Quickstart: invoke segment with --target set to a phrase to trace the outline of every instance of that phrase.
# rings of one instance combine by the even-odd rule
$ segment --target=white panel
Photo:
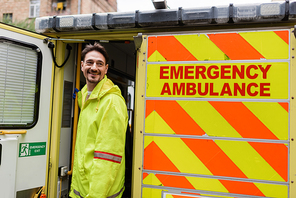
[[[0,143],[2,146],[1,152],[0,157],[1,155],[0,176],[0,197],[7,198],[11,198],[15,197],[15,190],[16,184],[15,186],[16,174],[16,169],[18,149],[18,144],[17,137],[12,137],[10,138],[0,139]]]

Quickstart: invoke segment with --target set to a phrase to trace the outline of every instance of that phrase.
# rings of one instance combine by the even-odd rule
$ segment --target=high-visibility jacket
[[[124,190],[125,172],[125,135],[127,127],[128,118],[126,105],[119,88],[115,85],[105,76],[97,85],[92,92],[86,101],[87,91],[86,85],[78,94],[78,102],[81,109],[78,125],[77,134],[77,138],[75,148],[73,172],[70,196],[80,198],[119,198]]]

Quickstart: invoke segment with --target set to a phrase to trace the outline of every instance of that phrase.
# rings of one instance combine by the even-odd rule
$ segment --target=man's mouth
[[[88,74],[96,76],[96,75],[100,75],[100,73],[96,73],[88,72]]]

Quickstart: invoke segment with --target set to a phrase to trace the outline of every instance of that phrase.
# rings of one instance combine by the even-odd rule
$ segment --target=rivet
[[[294,99],[294,97],[290,97],[293,99]]]
[[[142,133],[142,131],[139,132]]]
[[[146,39],[146,36],[143,38]]]
[[[292,56],[292,60],[293,59],[296,57]]]
[[[294,183],[294,181],[291,181],[291,183]]]
[[[138,169],[141,170],[140,166]]]
[[[291,49],[294,50],[294,48]]]
[[[291,141],[294,141],[294,138],[291,138]]]

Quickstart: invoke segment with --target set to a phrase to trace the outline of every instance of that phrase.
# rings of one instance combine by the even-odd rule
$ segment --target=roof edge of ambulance
[[[46,38],[46,35],[29,30],[15,26],[1,22],[0,23],[0,27],[1,29],[5,29],[13,32],[19,33],[30,36],[37,38],[42,39]]]
[[[223,6],[217,6],[197,8],[184,8],[180,7],[177,9],[161,9],[145,11],[137,10],[133,12],[120,12],[100,13],[73,15],[51,16],[36,18],[35,25],[36,32],[51,36],[81,34],[91,34],[95,32],[98,34],[107,32],[111,34],[121,32],[128,33],[134,35],[138,32],[149,32],[174,31],[181,28],[185,30],[207,29],[216,28],[221,26],[230,28],[235,26],[235,28],[258,25],[261,27],[266,27],[271,25],[276,26],[290,25],[296,22],[296,1],[291,1],[288,0],[275,2],[251,4],[231,4]]]

